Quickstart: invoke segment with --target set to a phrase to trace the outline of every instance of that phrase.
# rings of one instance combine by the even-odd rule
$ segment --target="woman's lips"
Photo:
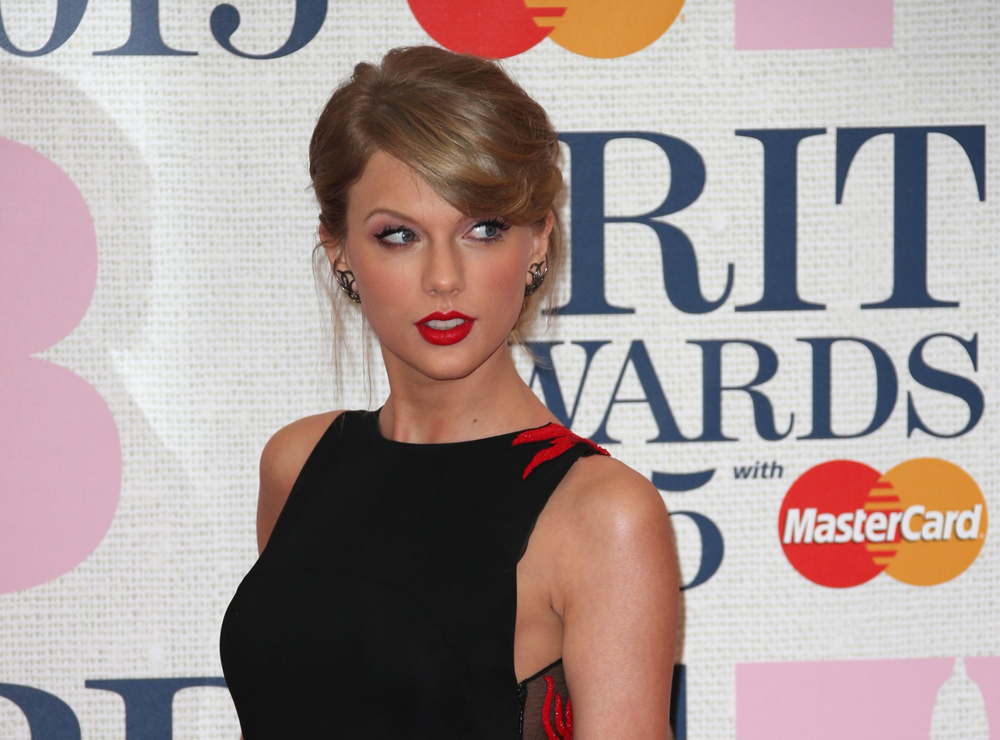
[[[439,345],[450,345],[462,341],[471,331],[474,319],[455,311],[445,312],[435,312],[421,319],[415,323],[417,329],[425,340],[432,344]]]

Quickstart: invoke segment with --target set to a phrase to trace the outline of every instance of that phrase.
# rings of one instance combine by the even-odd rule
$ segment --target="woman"
[[[511,354],[558,270],[562,247],[556,208],[563,192],[557,137],[543,110],[493,62],[428,47],[390,50],[379,66],[363,64],[336,90],[319,119],[310,145],[310,170],[320,210],[320,239],[345,302],[359,308],[380,343],[391,392],[378,412],[332,412],[299,420],[278,431],[263,449],[257,527],[261,556],[238,590],[224,620],[221,645],[225,672],[247,740],[262,738],[643,738],[667,738],[669,694],[676,639],[678,584],[669,524],[661,496],[645,478],[561,426],[520,377]]]

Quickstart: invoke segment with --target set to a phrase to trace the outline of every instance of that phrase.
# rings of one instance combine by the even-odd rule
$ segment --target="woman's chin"
[[[389,377],[390,385],[397,379],[402,380],[408,375],[412,380],[453,381],[465,379],[490,366],[499,352],[509,351],[505,342],[491,352],[470,346],[464,347],[463,342],[447,347],[433,347],[429,344],[418,352],[394,353],[383,345],[383,355]]]

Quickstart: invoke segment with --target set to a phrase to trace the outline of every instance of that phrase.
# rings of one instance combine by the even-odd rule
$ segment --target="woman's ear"
[[[345,270],[350,268],[346,258],[346,252],[342,240],[336,239],[331,235],[322,223],[319,228],[319,237],[332,269],[335,273],[339,270]]]
[[[554,213],[550,210],[539,224],[533,231],[533,244],[529,264],[540,263],[544,261],[547,254],[549,243],[549,236],[552,230],[554,223]]]

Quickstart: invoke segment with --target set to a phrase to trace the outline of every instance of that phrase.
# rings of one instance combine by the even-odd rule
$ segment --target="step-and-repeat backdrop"
[[[557,417],[651,478],[672,510],[685,589],[673,711],[676,738],[753,740],[1000,737],[1000,558],[990,519],[1000,503],[996,404],[1000,387],[996,150],[1000,108],[1000,5],[989,0],[631,0],[232,0],[50,0],[0,4],[0,735],[6,740],[236,738],[239,728],[218,665],[218,630],[229,599],[256,556],[254,529],[258,455],[269,434],[296,417],[336,407],[378,407],[388,390],[375,352],[368,374],[356,324],[337,398],[326,310],[310,270],[318,215],[307,182],[307,142],[321,106],[354,65],[398,45],[430,43],[495,57],[545,106],[561,134],[571,192],[565,215],[572,245],[559,318],[533,341],[538,365],[522,355],[518,366]]]

